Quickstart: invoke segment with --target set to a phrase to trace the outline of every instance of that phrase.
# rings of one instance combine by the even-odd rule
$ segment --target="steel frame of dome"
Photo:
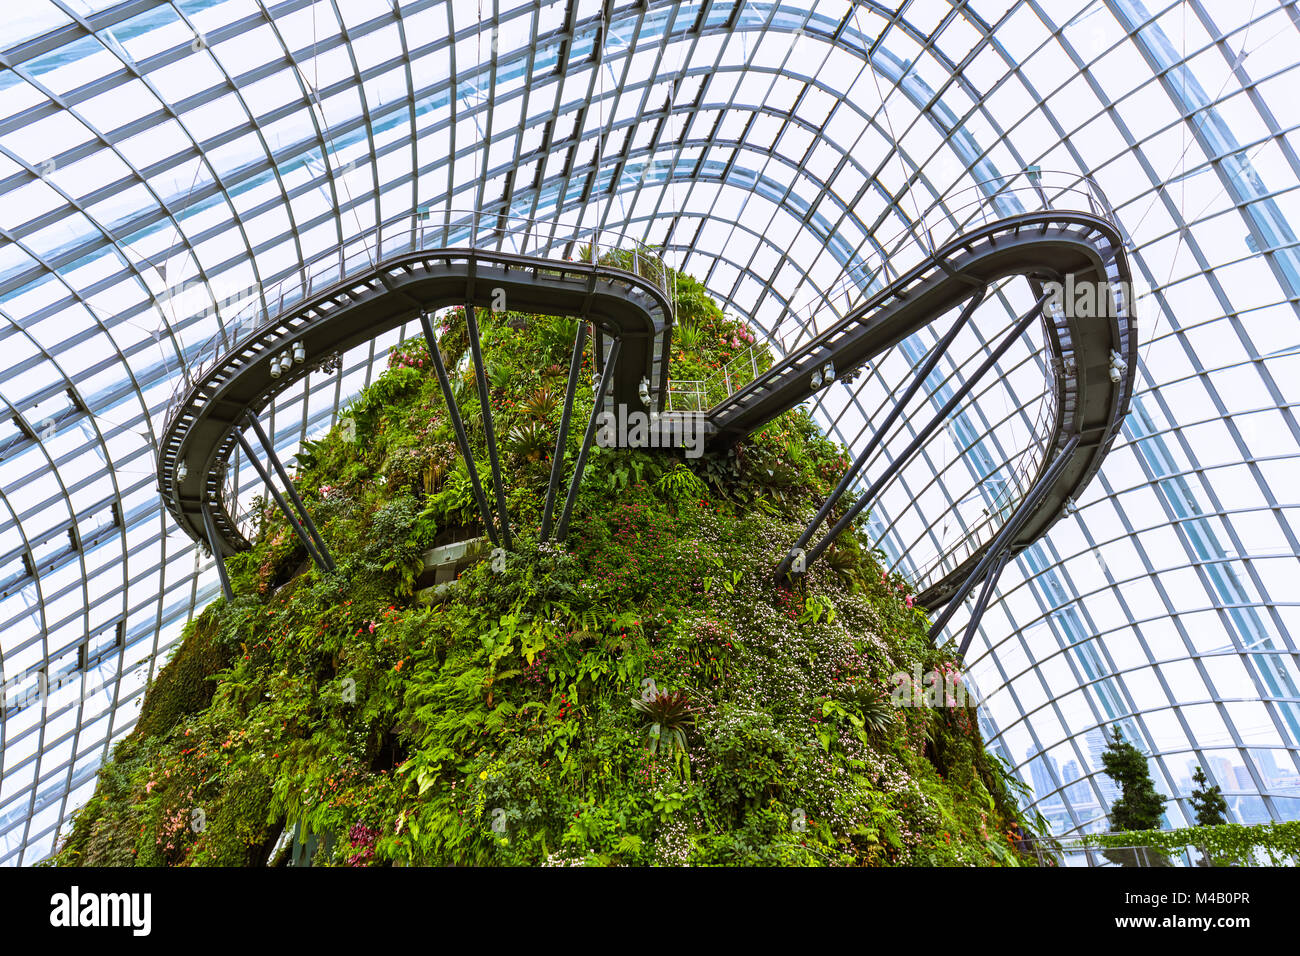
[[[1184,822],[1190,763],[1201,763],[1228,794],[1234,820],[1300,817],[1300,612],[1290,593],[1300,541],[1297,503],[1300,253],[1291,223],[1300,213],[1295,46],[1300,14],[1294,3],[984,0],[883,3],[445,3],[441,0],[32,0],[0,22],[0,355],[0,663],[5,689],[0,795],[0,863],[33,863],[47,853],[70,812],[86,800],[108,747],[130,730],[144,687],[187,620],[217,591],[216,571],[165,518],[152,478],[153,443],[179,369],[246,298],[372,221],[446,206],[566,220],[664,246],[726,306],[773,336],[809,317],[796,303],[831,300],[838,277],[863,266],[947,189],[1043,166],[1092,174],[1113,203],[1145,295],[1138,392],[1121,440],[1071,517],[1009,565],[969,655],[990,742],[1034,789],[1034,803],[1061,833],[1100,827],[1113,791],[1097,764],[1099,730],[1117,721],[1148,751],[1173,824]],[[942,540],[941,518],[990,477],[981,456],[1005,460],[1003,427],[1032,427],[1031,400],[983,391],[950,429],[970,485],[949,490],[940,450],[926,446],[917,461],[929,480],[907,471],[871,519],[886,552],[911,572],[918,542]],[[383,339],[278,400],[263,420],[282,457],[325,426],[382,361]],[[816,413],[852,447],[889,387],[875,365],[856,394],[821,393]],[[903,365],[920,365],[932,336],[900,343]],[[1036,361],[1029,347],[1003,368],[1008,383]],[[906,503],[933,494],[941,504],[913,517]],[[1011,314],[1023,303],[1004,287],[992,299]],[[936,408],[955,368],[933,373]],[[102,694],[64,683],[93,672]],[[970,353],[990,347],[976,327]]]

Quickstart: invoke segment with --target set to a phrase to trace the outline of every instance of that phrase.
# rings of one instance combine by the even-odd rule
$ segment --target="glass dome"
[[[1300,675],[1297,671],[1300,438],[1300,295],[1297,14],[1294,4],[1053,0],[566,3],[519,0],[25,0],[0,15],[0,669],[4,680],[0,863],[32,864],[48,854],[66,818],[89,797],[106,750],[132,728],[144,691],[186,622],[220,589],[213,564],[163,511],[155,475],[156,441],[179,377],[211,337],[300,266],[382,222],[461,208],[618,233],[654,245],[778,345],[831,309],[845,282],[890,252],[892,238],[931,218],[937,200],[1000,178],[1054,171],[1093,179],[1114,209],[1139,286],[1140,368],[1125,431],[1072,514],[1008,566],[968,656],[991,746],[1015,768],[1058,833],[1100,829],[1114,791],[1098,764],[1104,728],[1121,722],[1150,755],[1172,826],[1184,823],[1192,769],[1198,763],[1225,792],[1234,821],[1300,818]],[[979,519],[1001,478],[991,463],[1014,459],[1043,406],[1041,351],[1029,337],[884,492],[870,522],[891,562],[917,576],[943,541]],[[384,336],[280,397],[264,419],[283,457],[328,426],[409,328]],[[820,392],[815,414],[847,445],[860,444],[882,401],[938,336],[922,331],[855,380]],[[986,348],[997,323],[980,322],[938,369],[930,400],[941,405],[944,377]],[[1026,291],[1008,282],[985,305],[1008,320],[1028,304]]]

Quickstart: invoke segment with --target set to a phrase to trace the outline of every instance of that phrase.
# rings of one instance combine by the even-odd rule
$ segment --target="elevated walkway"
[[[865,296],[830,327],[793,347],[771,367],[702,412],[665,410],[673,315],[663,267],[653,258],[589,246],[578,261],[535,254],[557,246],[530,235],[534,253],[471,246],[420,248],[430,237],[418,226],[394,240],[382,230],[362,258],[342,250],[326,270],[314,265],[295,291],[253,314],[246,333],[217,340],[173,401],[160,446],[157,473],[164,503],[182,528],[222,557],[250,546],[224,502],[224,477],[235,446],[244,448],[318,564],[333,567],[326,548],[256,420],[257,413],[312,368],[419,316],[433,345],[428,315],[445,306],[465,305],[497,494],[496,520],[471,468],[485,528],[494,545],[511,543],[473,310],[494,308],[582,318],[574,348],[558,450],[565,442],[588,321],[596,338],[598,410],[638,410],[654,421],[652,447],[680,447],[686,435],[701,434],[707,450],[724,449],[816,394],[829,381],[870,361],[961,306],[963,312],[820,513],[778,569],[778,576],[801,573],[885,484],[884,474],[811,550],[803,550],[927,372],[992,284],[1017,275],[1027,278],[1038,299],[999,348],[1042,320],[1048,355],[1052,414],[1039,427],[1038,445],[1017,477],[1015,497],[998,510],[999,527],[968,536],[929,568],[918,602],[933,609],[964,596],[982,580],[988,592],[1002,565],[1046,532],[1094,475],[1118,433],[1132,393],[1137,341],[1130,301],[1112,291],[1132,288],[1119,232],[1104,209],[1047,209],[996,216],[957,235],[877,292]],[[1112,308],[1086,311],[1075,298],[1044,293],[1053,283],[1102,289]],[[562,539],[596,425],[592,415],[557,531]],[[472,455],[437,350],[432,350],[463,454]],[[284,487],[281,495],[243,434],[251,427]],[[564,455],[556,455],[543,525],[548,535]],[[960,398],[993,365],[999,350],[958,392]],[[917,437],[916,448],[942,415]]]

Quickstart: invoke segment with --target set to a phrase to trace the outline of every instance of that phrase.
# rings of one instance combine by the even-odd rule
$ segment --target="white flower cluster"
[[[651,846],[651,857],[654,864],[661,866],[684,866],[691,849],[690,830],[686,821],[678,817],[674,817],[660,827]]]

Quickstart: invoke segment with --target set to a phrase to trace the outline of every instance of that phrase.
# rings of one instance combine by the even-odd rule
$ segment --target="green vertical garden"
[[[863,532],[846,533],[795,589],[776,587],[771,571],[848,464],[846,454],[799,411],[788,413],[729,453],[692,460],[670,453],[593,449],[566,543],[539,543],[538,532],[575,326],[572,320],[512,314],[479,314],[516,549],[469,566],[449,588],[432,587],[423,556],[435,546],[482,534],[470,486],[423,341],[395,348],[387,370],[346,411],[347,420],[299,454],[297,484],[339,565],[331,574],[315,569],[277,511],[264,508],[253,549],[228,561],[236,598],[215,601],[194,620],[149,689],[135,731],[117,745],[53,861],[65,865],[279,865],[289,857],[289,835],[317,835],[314,865],[890,865],[1021,864],[1009,831],[1034,829],[1017,811],[1014,784],[980,741],[974,707],[897,691],[899,674],[953,672],[952,656],[928,644],[925,611],[911,606],[907,584],[884,573]],[[706,380],[754,340],[753,331],[724,317],[698,283],[679,275],[674,378]],[[441,345],[473,440],[485,489],[491,485],[462,314],[440,316]],[[589,350],[566,455],[571,465],[591,406]]]

